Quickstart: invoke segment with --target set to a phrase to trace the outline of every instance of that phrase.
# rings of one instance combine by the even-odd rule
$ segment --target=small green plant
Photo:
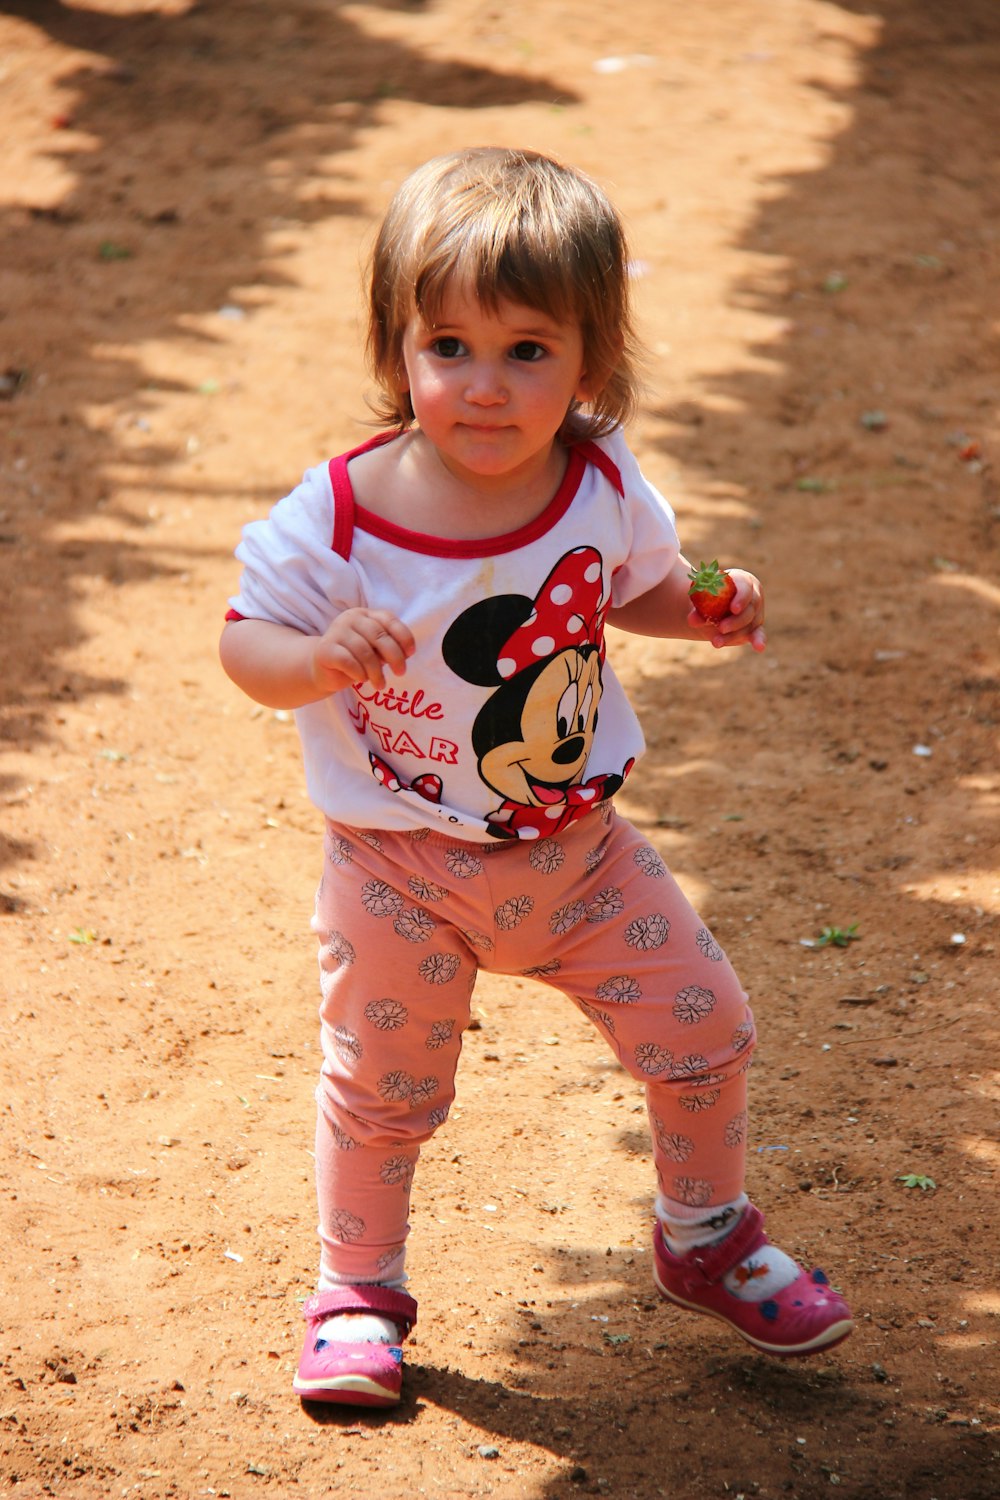
[[[932,1190],[936,1188],[936,1182],[932,1177],[917,1173],[902,1174],[898,1179],[905,1188],[918,1188],[922,1191]]]
[[[104,261],[119,261],[132,258],[133,253],[131,249],[113,241],[103,241],[100,245],[98,250],[99,258]]]
[[[795,485],[796,489],[801,492],[821,494],[829,492],[835,488],[833,481],[819,477],[811,476],[802,476],[796,480]]]
[[[823,928],[821,932],[814,942],[814,946],[819,947],[833,946],[840,947],[847,947],[851,942],[859,940],[857,928],[859,924],[856,922],[845,928],[829,925]]]

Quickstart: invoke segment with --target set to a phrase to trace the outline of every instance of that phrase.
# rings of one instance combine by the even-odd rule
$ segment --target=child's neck
[[[496,474],[479,474],[453,468],[418,429],[351,462],[351,477],[357,504],[406,529],[455,541],[476,540],[513,533],[537,519],[553,499],[565,474],[568,450],[555,439],[547,450],[516,471]]]

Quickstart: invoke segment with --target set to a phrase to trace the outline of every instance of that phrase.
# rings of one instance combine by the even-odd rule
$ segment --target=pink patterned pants
[[[756,1034],[747,999],[726,957],[647,840],[606,803],[559,834],[536,842],[463,843],[436,832],[398,834],[328,825],[314,927],[320,938],[323,1068],[319,1087],[316,1160],[322,1254],[320,1285],[397,1280],[402,1274],[411,1185],[421,1146],[448,1115],[477,970],[541,978],[569,996],[601,1032],[625,1069],[645,1085],[659,1191],[671,1218],[691,1221],[738,1197],[743,1190],[747,1124],[745,1079]]]

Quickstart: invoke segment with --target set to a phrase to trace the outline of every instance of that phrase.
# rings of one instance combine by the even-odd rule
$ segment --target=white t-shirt
[[[378,691],[365,681],[296,711],[310,798],[329,819],[357,828],[449,831],[462,841],[545,837],[615,793],[644,747],[641,728],[603,649],[605,613],[643,594],[666,576],[679,554],[673,511],[641,473],[619,430],[608,437],[572,447],[563,483],[540,516],[517,531],[489,539],[454,541],[409,531],[355,505],[349,474],[350,458],[396,436],[387,433],[306,473],[300,485],[276,505],[267,519],[247,525],[236,554],[244,570],[229,616],[265,619],[317,636],[347,607],[388,609],[408,625],[417,642],[404,673]]]

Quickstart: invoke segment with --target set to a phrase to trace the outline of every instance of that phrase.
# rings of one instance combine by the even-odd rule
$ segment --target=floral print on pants
[[[421,1146],[447,1118],[477,971],[541,978],[566,994],[597,1027],[626,1070],[645,1085],[659,1191],[672,1217],[689,1220],[743,1192],[747,1128],[746,1075],[756,1034],[746,995],[722,950],[648,841],[607,803],[552,838],[485,845],[450,841],[438,832],[399,834],[327,825],[324,867],[313,924],[320,941],[322,1072],[318,1093],[316,1161],[322,1254],[320,1284],[396,1279],[401,1274],[412,1183]]]

